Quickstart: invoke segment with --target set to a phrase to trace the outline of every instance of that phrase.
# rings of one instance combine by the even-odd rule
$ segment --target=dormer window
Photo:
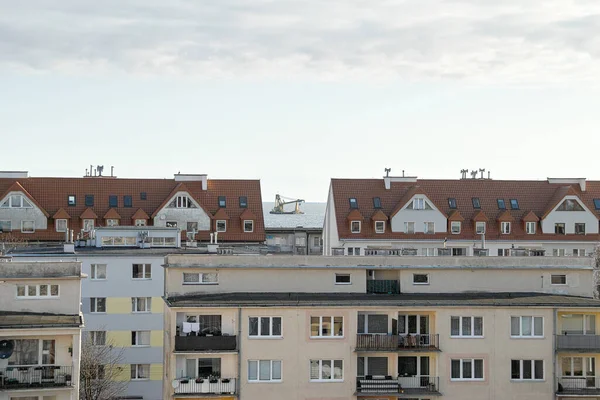
[[[528,234],[535,234],[536,232],[536,222],[526,222],[525,226],[527,235]]]
[[[2,208],[30,208],[34,207],[32,205],[24,196],[16,194],[17,195],[12,195],[7,198],[0,206]]]
[[[476,234],[485,234],[486,232],[486,222],[481,221],[477,221],[479,222],[476,222]]]
[[[56,232],[66,232],[67,230],[67,219],[56,219],[55,222],[55,226]]]
[[[473,208],[478,209],[482,208],[481,207],[480,203],[480,199],[478,197],[474,197],[473,196],[472,201]]]
[[[497,199],[498,208],[502,210],[506,209],[506,207],[504,199]]]
[[[356,198],[349,198],[349,202],[351,210],[352,209],[358,209],[358,205],[357,200]]]
[[[505,221],[501,222],[501,233],[504,234],[510,234],[511,230],[511,222],[508,222]]]
[[[187,196],[183,195],[179,195],[174,198],[168,206],[168,208],[196,208],[196,206],[192,200]]]
[[[146,226],[147,224],[147,223],[146,219],[136,219],[135,222],[135,226]]]
[[[375,233],[381,234],[385,232],[385,221],[375,221]]]
[[[448,198],[448,202],[450,210],[451,209],[456,209],[457,207],[457,203],[455,198]]]
[[[459,221],[451,221],[451,233],[454,234],[460,234],[461,230],[461,222]]]
[[[360,233],[361,231],[361,222],[359,221],[351,221],[351,233]]]
[[[556,210],[557,211],[584,211],[583,207],[581,206],[577,200],[571,199],[566,199],[566,200],[562,202]]]
[[[106,221],[106,225],[109,227],[118,226],[119,224],[119,220],[117,219],[107,219]]]
[[[217,220],[216,223],[216,231],[219,232],[226,232],[227,221],[225,220]]]
[[[519,208],[518,200],[516,199],[510,199],[510,201],[511,209],[516,210],[520,209]]]
[[[374,197],[373,200],[373,207],[376,209],[380,209],[382,208],[381,201],[380,197]]]
[[[245,220],[243,221],[244,227],[244,232],[249,233],[253,232],[254,222],[253,220]]]

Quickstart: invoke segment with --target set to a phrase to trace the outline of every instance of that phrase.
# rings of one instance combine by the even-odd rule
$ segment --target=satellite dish
[[[0,359],[8,359],[12,354],[14,350],[15,343],[11,340],[1,340],[0,343]]]
[[[175,390],[179,385],[179,380],[173,380],[172,382],[172,386]]]

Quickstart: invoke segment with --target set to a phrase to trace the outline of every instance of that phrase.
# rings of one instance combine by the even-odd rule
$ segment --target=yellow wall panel
[[[163,347],[163,337],[164,335],[163,331],[151,331],[150,345],[153,347]]]
[[[131,377],[131,368],[129,364],[124,364],[116,366],[120,368],[120,372],[119,370],[115,375],[115,381],[129,381]]]
[[[127,347],[131,346],[131,331],[107,331],[107,340],[111,344],[117,347]]]
[[[150,367],[150,380],[157,381],[159,381],[163,379],[163,368],[162,364],[151,364]]]
[[[106,304],[106,310],[108,314],[130,314],[132,309],[131,298],[114,297],[110,297],[106,299],[107,306]]]
[[[154,297],[152,298],[151,311],[152,313],[161,314],[163,314],[164,308],[164,300],[160,297]]]

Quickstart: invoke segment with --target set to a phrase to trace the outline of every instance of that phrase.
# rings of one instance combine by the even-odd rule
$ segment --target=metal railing
[[[562,335],[556,335],[556,350],[569,351],[594,352],[600,352],[600,335],[567,334]]]
[[[175,336],[175,351],[235,351],[237,348],[237,336]]]
[[[400,285],[398,280],[367,280],[367,293],[386,294],[400,294]]]
[[[224,378],[220,379],[201,377],[197,378],[181,378],[177,380],[177,386],[174,390],[174,394],[236,394],[236,379],[233,378],[229,379]]]
[[[379,377],[366,376],[357,378],[357,393],[364,394],[402,393],[411,395],[439,393],[439,377],[425,376],[417,376],[392,378],[391,376]]]
[[[577,377],[563,377],[557,378],[557,393],[563,394],[592,395],[600,395],[600,378],[594,376],[586,377],[581,376]]]
[[[439,351],[439,334],[426,334],[404,335],[369,334],[357,334],[356,351]]]
[[[0,369],[0,389],[24,389],[37,388],[60,387],[72,386],[73,382],[72,377],[72,366],[58,366],[50,365],[48,366],[20,366],[8,367]]]

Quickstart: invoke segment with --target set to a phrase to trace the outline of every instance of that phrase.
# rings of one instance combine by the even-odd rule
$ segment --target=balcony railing
[[[399,281],[395,280],[367,280],[367,293],[386,294],[400,294],[400,286]]]
[[[365,395],[377,395],[397,393],[410,395],[431,394],[439,393],[439,377],[423,376],[402,377],[394,378],[389,376],[378,378],[370,376],[366,376],[357,378],[357,393]]]
[[[16,366],[14,367],[8,367],[0,369],[0,389],[24,389],[39,388],[62,387],[70,386],[73,384],[72,375],[72,366]]]
[[[557,379],[557,393],[565,395],[570,395],[595,396],[600,395],[600,378],[592,376],[593,377],[562,377]]]
[[[426,334],[404,335],[369,334],[357,334],[356,351],[439,351],[439,334]]]
[[[600,352],[600,335],[567,334],[568,335],[556,335],[556,349],[559,351],[590,352]]]
[[[236,379],[232,379],[192,378],[181,378],[177,380],[177,385],[174,390],[174,394],[236,394]]]
[[[185,352],[204,351],[235,351],[237,348],[237,336],[175,336],[175,351]]]

